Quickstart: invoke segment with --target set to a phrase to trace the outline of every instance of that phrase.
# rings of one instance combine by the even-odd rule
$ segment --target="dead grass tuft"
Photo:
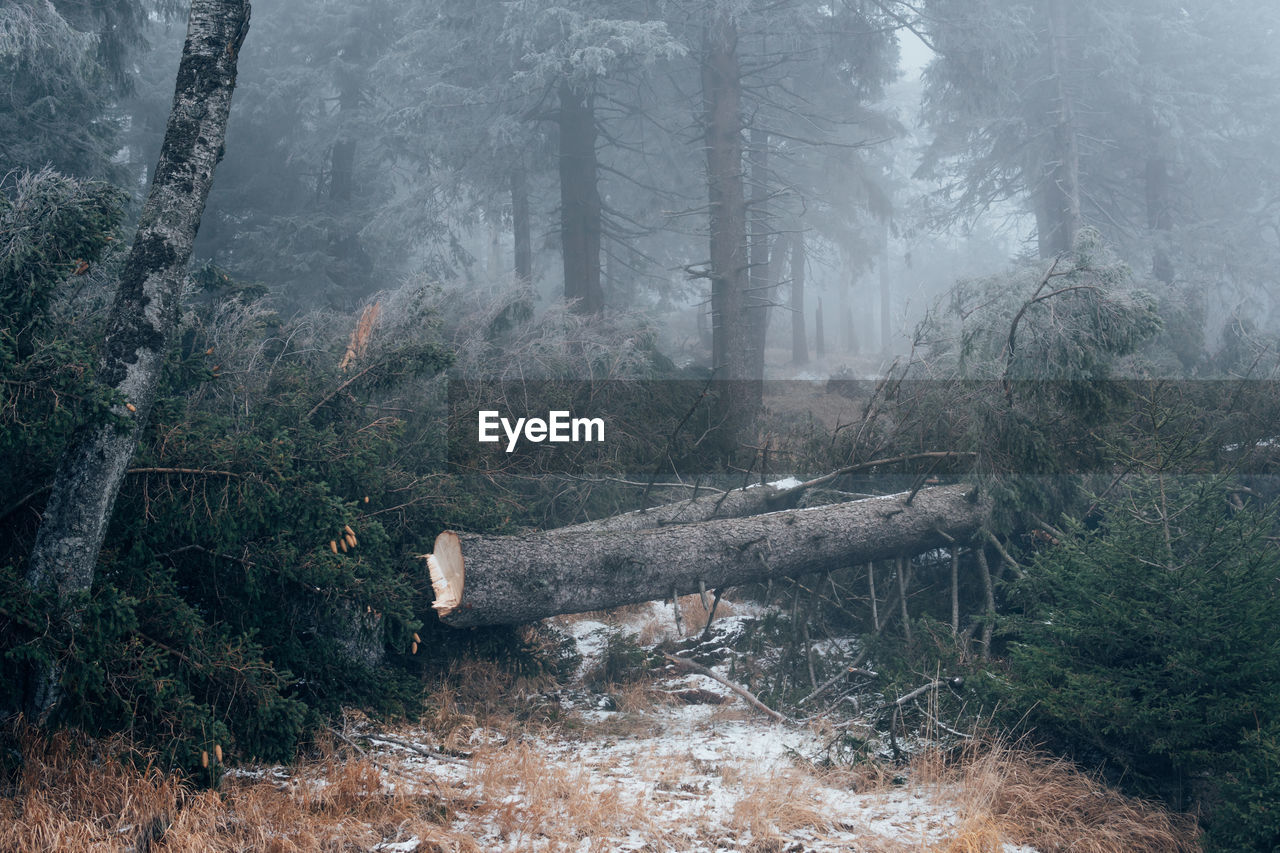
[[[945,853],[1003,853],[1004,842],[999,823],[989,816],[978,816],[964,821],[958,828],[955,835],[949,839],[944,849]]]
[[[332,757],[298,767],[286,778],[226,777],[220,791],[197,791],[187,786],[177,774],[159,772],[145,755],[118,739],[100,742],[61,733],[46,738],[25,730],[20,736],[22,769],[0,798],[0,853],[116,851],[189,851],[195,853],[253,850],[275,853],[368,849],[383,841],[406,840],[416,835],[427,848],[467,850],[466,840],[440,825],[444,807],[430,795],[389,792],[374,766],[362,761],[339,761]]]
[[[446,749],[462,748],[476,729],[482,727],[508,734],[518,730],[534,729],[556,721],[556,709],[540,698],[555,685],[549,676],[526,676],[494,662],[479,659],[456,662],[444,675],[427,686],[430,706],[436,709],[420,722],[440,738]]]
[[[961,833],[947,850],[966,851],[998,850],[1000,841],[1031,845],[1043,853],[1148,853],[1189,853],[1199,850],[1197,826],[1191,817],[1175,815],[1155,804],[1124,796],[1068,763],[1027,748],[997,740],[982,742],[967,751],[943,781],[950,783],[961,812]]]
[[[491,825],[503,839],[517,847],[530,844],[533,838],[566,843],[578,838],[602,838],[635,830],[646,831],[650,818],[640,803],[623,795],[617,787],[593,786],[590,774],[582,768],[570,769],[550,761],[541,750],[527,744],[516,744],[480,757],[481,765],[476,778],[476,787],[481,800],[476,809],[486,812]]]
[[[779,838],[799,828],[829,828],[831,818],[826,815],[812,776],[801,771],[788,768],[765,774],[754,774],[736,779],[742,792],[735,805],[730,826],[737,830],[750,832],[752,837],[758,840]]]

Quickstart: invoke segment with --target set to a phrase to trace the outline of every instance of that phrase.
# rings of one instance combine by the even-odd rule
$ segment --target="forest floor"
[[[459,851],[685,851],[771,853],[950,851],[954,853],[1050,853],[1054,851],[1164,851],[1196,849],[1185,823],[1155,808],[1123,798],[1066,765],[995,742],[967,749],[959,761],[919,740],[907,762],[831,760],[842,731],[830,721],[775,722],[708,677],[655,666],[618,684],[606,680],[620,661],[673,638],[672,606],[655,604],[558,621],[582,657],[575,676],[561,682],[519,678],[489,663],[466,663],[433,689],[436,713],[414,725],[387,727],[352,712],[322,757],[294,766],[239,767],[226,772],[217,791],[194,792],[153,771],[142,772],[85,754],[83,750],[50,748],[20,804],[0,802],[0,850],[365,851],[396,853]],[[699,652],[732,646],[756,625],[757,606],[733,604]],[[692,595],[685,617],[701,610]]]

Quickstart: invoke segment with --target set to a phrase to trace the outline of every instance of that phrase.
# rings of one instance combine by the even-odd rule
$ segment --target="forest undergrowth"
[[[1121,794],[1066,762],[991,732],[957,743],[944,737],[917,736],[908,758],[833,762],[817,748],[836,731],[828,718],[778,725],[734,700],[719,683],[651,664],[658,652],[690,645],[675,638],[669,609],[640,606],[568,620],[580,658],[567,676],[521,674],[523,668],[473,660],[459,663],[428,687],[433,709],[418,719],[387,725],[351,711],[307,746],[302,759],[289,765],[210,766],[188,778],[158,769],[155,755],[119,736],[98,741],[66,732],[46,735],[24,727],[0,808],[0,850],[302,851],[659,850],[824,851],[1011,853],[1015,851],[1176,851],[1197,849],[1194,820]],[[747,601],[738,615],[729,604],[716,638],[732,638],[767,610]],[[687,618],[698,615],[698,599],[683,600]],[[641,650],[628,665],[618,646]],[[728,648],[716,670],[727,671]],[[685,700],[694,684],[701,696]],[[562,637],[551,654],[564,653]]]

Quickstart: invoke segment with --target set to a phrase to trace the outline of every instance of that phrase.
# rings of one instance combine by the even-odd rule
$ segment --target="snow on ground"
[[[620,809],[645,815],[642,826],[614,825],[606,835],[580,835],[581,850],[683,851],[705,853],[772,849],[800,853],[836,851],[942,849],[957,829],[961,817],[943,789],[905,786],[863,793],[851,786],[855,775],[815,772],[806,757],[822,752],[823,740],[818,732],[798,726],[775,724],[737,708],[689,705],[656,707],[639,715],[605,711],[585,712],[593,724],[585,738],[567,738],[554,734],[525,738],[519,745],[539,757],[542,781],[558,776],[573,780],[585,799],[609,795],[617,799]],[[450,829],[474,837],[485,851],[560,850],[554,839],[594,828],[574,829],[570,805],[546,827],[545,845],[538,843],[539,819],[519,820],[522,810],[535,815],[543,806],[537,785],[513,785],[500,774],[488,773],[488,765],[503,763],[502,750],[478,754],[468,767],[413,755],[400,763],[410,776],[450,783],[471,792],[486,807],[458,813]],[[723,691],[716,682],[694,674],[669,684]],[[1005,844],[1004,853],[1036,853],[1032,849]],[[759,846],[763,838],[779,839],[776,844]]]
[[[698,674],[673,674],[654,685],[658,691],[699,690],[722,704],[657,705],[629,711],[603,710],[589,703],[575,712],[583,722],[581,728],[526,732],[509,739],[480,728],[471,734],[475,750],[466,762],[428,757],[392,744],[372,743],[371,756],[396,765],[404,776],[386,778],[392,788],[411,778],[437,790],[447,789],[469,805],[454,810],[449,830],[473,839],[484,851],[644,851],[822,853],[829,851],[911,851],[944,849],[961,828],[962,814],[944,789],[904,784],[869,790],[864,776],[848,771],[823,771],[816,768],[832,734],[797,724],[776,724],[749,709],[722,684]],[[562,626],[574,637],[583,658],[580,674],[598,660],[613,633],[651,634],[654,619],[671,623],[671,604],[635,608],[613,624],[591,618],[567,619]],[[755,609],[735,602],[733,615],[717,621],[717,639],[735,637]],[[431,738],[426,732],[407,732],[400,735],[429,746]],[[407,841],[378,847],[386,852],[414,850]],[[1004,844],[1003,853],[1036,853],[1032,849]]]

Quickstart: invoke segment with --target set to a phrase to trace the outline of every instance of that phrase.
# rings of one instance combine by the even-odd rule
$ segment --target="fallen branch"
[[[925,717],[940,728],[941,730],[964,739],[973,739],[974,735],[961,732],[948,726],[935,716],[929,712],[915,700],[912,701],[918,711]]]
[[[930,691],[935,691],[944,686],[958,687],[963,685],[963,678],[955,677],[948,681],[940,680],[933,681],[915,689],[882,706],[882,709],[893,707],[900,708],[907,703]]]
[[[708,668],[689,659],[669,654],[663,653],[664,658],[670,662],[700,675],[710,678],[728,688],[745,700],[751,705],[777,722],[788,722],[787,718],[780,713],[768,707],[755,696],[744,688],[731,682],[715,673]]]
[[[469,766],[464,760],[410,741],[385,735],[377,735],[363,734],[359,736],[367,740],[387,743],[405,748],[424,756],[430,758],[444,762],[464,766]]]
[[[341,741],[355,750],[366,760],[383,771],[416,783],[423,783],[423,779],[411,775],[390,765],[373,758],[364,748],[338,730],[332,727],[328,727],[329,731]],[[426,781],[438,788],[438,783],[432,777],[427,777]]]
[[[895,457],[878,459],[847,466],[793,486],[780,490],[773,500],[780,504],[787,499],[808,489],[823,485],[845,475],[881,466],[903,462],[930,459],[936,460],[935,465],[943,459],[950,458],[973,457],[978,455],[974,452],[950,451],[931,451],[902,455]]]
[[[985,538],[992,544],[1006,564],[1010,567],[1019,578],[1024,577],[1024,572],[1021,566],[1008,552],[996,536],[989,530],[983,530]]]
[[[700,640],[704,642],[710,638],[712,625],[714,618],[724,590],[723,586],[715,589],[714,598],[708,612],[707,619]],[[705,583],[703,583],[701,588],[705,588]]]
[[[825,692],[837,683],[851,675],[860,675],[867,678],[879,678],[878,673],[855,666],[850,666],[845,668],[802,699],[797,703],[797,707],[805,704]]]

